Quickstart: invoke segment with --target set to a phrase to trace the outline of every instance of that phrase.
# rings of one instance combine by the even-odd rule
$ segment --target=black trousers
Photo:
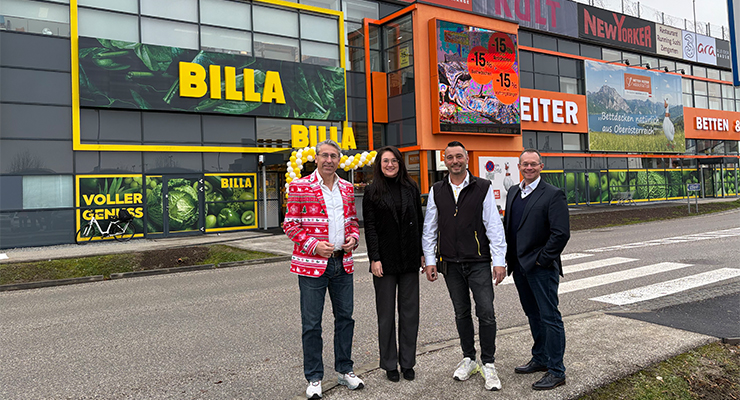
[[[409,369],[415,367],[415,358],[419,321],[419,273],[415,272],[385,275],[381,278],[373,276],[373,280],[376,297],[376,309],[378,317],[378,334],[380,357],[380,367],[385,370],[395,370],[399,364],[402,369]],[[396,339],[396,324],[395,319],[397,303],[399,319],[398,324],[398,343]]]

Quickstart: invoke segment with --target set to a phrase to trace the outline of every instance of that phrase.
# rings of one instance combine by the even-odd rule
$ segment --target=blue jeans
[[[322,318],[326,292],[328,287],[334,318],[334,341],[335,371],[344,374],[353,370],[353,363],[351,359],[351,351],[354,327],[353,312],[353,276],[345,272],[341,258],[330,258],[324,274],[317,278],[304,276],[299,276],[300,299],[302,327],[302,340],[304,359],[304,375],[309,382],[323,379],[324,371],[322,353],[323,348],[322,329]]]
[[[479,323],[479,335],[481,350],[481,360],[484,364],[494,362],[496,331],[496,321],[493,302],[494,298],[491,266],[491,262],[480,262],[478,263],[448,263],[447,273],[444,275],[446,284],[453,304],[457,328],[464,357],[476,360],[476,351],[474,343],[474,327],[471,312],[470,292],[472,292],[475,303],[475,310]]]
[[[524,274],[521,267],[516,266],[513,272],[513,276],[523,310],[528,318],[531,332],[534,342],[532,349],[532,361],[548,367],[548,372],[557,377],[565,377],[563,358],[565,347],[565,333],[561,315],[558,309],[559,300],[558,298],[559,272],[557,268],[535,268]]]

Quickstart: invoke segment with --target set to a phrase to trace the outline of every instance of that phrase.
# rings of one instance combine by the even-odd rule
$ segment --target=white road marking
[[[719,269],[655,284],[616,293],[592,298],[590,300],[617,305],[625,305],[648,300],[684,291],[717,282],[728,279],[740,276],[740,269],[726,268]]]
[[[615,265],[626,263],[639,260],[634,258],[614,257],[605,259],[587,262],[571,265],[564,265],[564,273],[573,273],[583,271]]]
[[[0,253],[0,260],[4,259],[8,259],[9,258],[6,253]]]
[[[559,287],[559,294],[562,294],[618,282],[656,274],[670,271],[691,266],[691,264],[687,264],[667,262],[663,262],[642,267],[600,275],[561,283]]]
[[[583,258],[593,256],[593,254],[579,253],[568,253],[570,254],[565,254],[561,255],[561,260],[563,261],[567,261],[575,259]]]
[[[586,250],[586,252],[597,253],[627,249],[660,245],[667,244],[682,243],[686,242],[729,237],[740,236],[740,228],[731,228],[731,229],[687,235],[678,236],[669,238],[658,239],[647,241],[631,243]]]

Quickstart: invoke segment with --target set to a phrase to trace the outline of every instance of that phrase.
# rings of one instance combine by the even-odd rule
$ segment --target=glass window
[[[735,101],[732,99],[722,99],[722,109],[726,111],[735,111]]]
[[[740,86],[735,86],[735,97],[736,99],[740,99]]]
[[[3,189],[0,193],[0,210],[11,210],[22,209],[23,205],[22,176],[0,176],[0,185]]]
[[[708,100],[706,96],[694,96],[694,103],[695,103],[694,107],[699,108],[708,108]]]
[[[339,44],[338,27],[337,19],[321,17],[307,14],[300,14],[301,38],[326,42],[335,44]]]
[[[298,26],[298,16],[297,12],[253,5],[254,27],[255,31],[280,35],[297,38],[299,29]]]
[[[142,114],[142,122],[144,142],[153,143],[195,143],[200,144],[202,140],[201,133],[201,128],[200,115],[152,112],[146,112]]]
[[[686,107],[693,107],[693,96],[690,94],[685,94],[684,92],[683,97],[683,105]]]
[[[628,60],[631,66],[635,66],[640,64],[640,56],[636,54],[632,53],[624,52],[622,54],[622,58]]]
[[[141,134],[141,112],[135,111],[110,110],[106,109],[93,109],[83,108],[80,112],[80,135],[83,142],[94,143],[116,143],[135,142],[140,145],[142,139]]]
[[[253,38],[255,57],[282,60],[295,62],[299,62],[299,44],[298,40],[268,35],[259,34],[255,33]]]
[[[238,116],[203,115],[203,141],[207,143],[214,143],[235,144],[247,147],[252,147],[256,145],[255,119],[250,117]]]
[[[83,36],[133,42],[139,42],[139,30],[138,17],[134,15],[129,15],[82,8],[79,11],[79,35]]]
[[[75,153],[75,169],[77,174],[88,173],[112,173],[135,172],[141,173],[143,171],[142,160],[142,152],[120,152],[116,151],[98,152],[81,151]]]
[[[363,49],[356,48],[350,47],[345,47],[346,57],[346,68],[348,71],[365,72],[365,62],[364,53]]]
[[[140,0],[141,4],[141,14],[177,20],[192,22],[198,22],[198,15],[197,13],[198,5],[196,0]]]
[[[725,70],[721,71],[721,80],[729,82],[733,82],[733,76],[731,71],[723,71]]]
[[[707,95],[708,93],[708,87],[707,82],[703,81],[701,81],[695,80],[697,81],[693,81],[694,89],[694,94],[697,95]]]
[[[73,173],[72,141],[30,140],[0,140],[0,173],[7,174],[19,174],[28,175]]]
[[[661,69],[668,68],[668,71],[672,71],[676,70],[676,62],[662,59],[660,59],[659,62],[659,66]]]
[[[412,92],[415,90],[414,83],[414,77],[413,66],[393,72],[387,74],[388,80],[388,87],[389,97],[397,96],[403,94]],[[410,113],[406,111],[413,110],[413,105],[409,108],[398,107],[393,107],[389,101],[390,110],[389,117],[395,111],[399,111],[401,108],[404,112],[404,117],[414,114]]]
[[[203,153],[204,167],[204,172],[253,172],[258,169],[257,162],[257,155],[253,154],[233,153]]]
[[[390,48],[386,53],[387,57],[387,71],[393,71],[413,65],[413,43],[409,41],[398,46]]]
[[[73,191],[73,177],[70,175],[43,176],[23,176],[23,209],[53,208],[72,207],[74,198]]]
[[[605,48],[603,48],[602,51],[603,60],[608,61],[606,62],[617,61],[621,59],[622,59],[621,51]]]
[[[676,69],[683,69],[685,73],[691,75],[691,67],[689,64],[678,62],[676,62]]]
[[[200,5],[201,23],[246,30],[251,29],[251,17],[250,4],[224,0],[200,0]]]
[[[557,43],[557,39],[553,37],[540,34],[533,33],[533,47],[541,49],[549,50],[554,51],[558,51]]]
[[[579,55],[579,47],[578,43],[571,41],[562,39],[558,39],[558,51],[569,54],[575,55]]]
[[[537,132],[537,138],[538,150],[543,151],[554,151],[563,150],[563,146],[561,140],[561,133],[543,132]]]
[[[302,40],[301,43],[301,54],[302,62],[312,64],[338,67],[340,65],[339,56],[339,46],[331,44],[319,43]]]
[[[141,21],[142,43],[152,44],[191,49],[198,49],[198,29],[197,25],[148,18],[142,17]]]
[[[125,12],[134,13],[138,13],[138,0],[118,0],[114,1],[106,0],[78,0],[78,6],[88,6],[108,10]]]
[[[564,93],[578,94],[578,80],[574,78],[569,78],[560,76],[560,91]]]
[[[542,161],[544,165],[544,169],[547,170],[562,170],[563,168],[563,157],[543,157]]]
[[[334,10],[339,11],[339,0],[300,0],[299,3],[316,7]]]
[[[6,233],[5,227],[0,235],[0,240],[4,248],[54,245],[71,242],[75,234],[75,210],[70,209],[66,210],[30,211],[22,213],[11,212],[0,215],[2,222],[8,221],[11,226],[18,227],[20,229],[13,229],[12,233]]]
[[[602,51],[601,47],[584,44],[580,44],[581,52],[581,56],[593,58],[598,59],[602,59]]]
[[[345,22],[345,45],[364,48],[364,32],[363,25],[358,23],[350,22]]]
[[[358,22],[362,22],[364,18],[375,19],[379,19],[379,4],[375,2],[359,0],[344,0],[342,3],[342,9],[346,20]]]
[[[520,72],[520,84],[521,88],[532,89],[534,89],[534,74],[531,72]]]
[[[564,157],[563,168],[567,170],[571,170],[573,169],[580,170],[586,168],[586,162],[585,158],[581,157]]]
[[[5,138],[26,139],[30,138],[39,139],[67,139],[71,138],[72,132],[71,128],[72,124],[71,112],[69,107],[63,107],[21,104],[0,103],[0,137]]]
[[[573,78],[581,78],[581,69],[582,61],[578,60],[561,57],[559,57],[559,71],[560,75]]]
[[[413,31],[411,15],[408,15],[388,23],[383,28],[386,48],[411,40],[412,38]]]
[[[534,89],[552,91],[559,92],[559,77],[552,75],[534,74]]]
[[[519,43],[520,46],[525,46],[532,47],[532,41],[533,41],[532,37],[532,33],[528,32],[524,32],[520,30],[518,35]]]
[[[202,172],[202,158],[201,153],[184,153],[178,152],[174,153],[154,152],[144,152],[144,158],[145,172],[153,174],[159,173],[182,172]]]
[[[707,71],[707,78],[718,80],[720,79],[720,71],[715,69],[708,68]]]
[[[720,98],[709,97],[709,109],[716,110],[720,110],[722,109],[721,100]]]
[[[691,94],[692,92],[692,79],[682,78],[682,92],[685,93]]]
[[[523,146],[525,149],[532,148],[536,148],[536,132],[532,131],[523,131],[522,134],[522,142]]]
[[[279,147],[290,148],[291,144],[290,135],[291,125],[296,124],[302,124],[302,121],[298,120],[277,119],[263,118],[257,118],[257,143],[258,147]],[[329,133],[327,131],[327,138]]]
[[[645,56],[641,56],[641,63],[648,63],[651,69],[656,69],[658,66],[658,59],[654,57]]]
[[[519,57],[519,63],[520,71],[534,71],[533,54],[528,51],[520,51]]]
[[[717,97],[721,97],[721,88],[720,84],[711,82],[707,82],[708,88],[708,92],[709,96]]]
[[[729,85],[722,85],[722,97],[725,98],[730,99],[734,99],[734,95],[733,86]]]
[[[736,100],[735,109],[739,111],[740,111],[740,100]]]
[[[201,26],[201,48],[212,51],[235,53],[250,55],[252,54],[252,42],[251,33],[237,30],[211,27],[207,26]]]
[[[703,67],[693,66],[693,75],[699,77],[707,77],[707,72],[705,67]]]
[[[3,15],[5,20],[5,29],[14,31],[47,34],[68,37],[70,32],[69,25],[69,6],[52,4],[45,2],[40,2],[25,0],[3,0],[0,4],[0,15]]]
[[[545,54],[534,53],[534,68],[535,72],[543,73],[547,74],[558,75],[558,63],[557,57]]]
[[[380,33],[381,31],[379,26],[373,25],[369,25],[369,39],[370,49],[376,50],[380,50]]]
[[[563,151],[578,151],[583,150],[581,147],[581,141],[580,134],[568,133],[563,133]]]

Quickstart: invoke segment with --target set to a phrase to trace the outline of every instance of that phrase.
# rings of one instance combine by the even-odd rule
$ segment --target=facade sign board
[[[523,130],[541,131],[570,132],[587,133],[588,127],[586,97],[582,95],[527,89],[522,89],[520,99],[522,127]]]
[[[473,0],[472,11],[480,14],[517,22],[523,27],[574,37],[578,37],[577,6],[575,2],[566,0]]]
[[[680,76],[586,60],[585,71],[588,108],[589,150],[594,151],[645,152],[680,153],[685,152],[685,146],[681,80]]]
[[[682,31],[683,30],[660,24],[656,24],[656,54],[678,58],[683,58],[682,37]]]
[[[506,200],[506,196],[509,188],[519,182],[518,161],[518,157],[496,157],[478,156],[478,176],[490,180],[496,204],[500,210],[505,210]]]
[[[729,43],[725,41],[715,39],[715,38],[698,34],[683,30],[682,36],[683,59],[688,61],[720,66],[725,67],[730,67],[730,62]]]
[[[430,23],[430,32],[436,45],[436,52],[432,52],[431,75],[436,77],[436,84],[438,91],[435,97],[437,121],[434,121],[434,132],[456,132],[520,134],[518,53],[517,46],[517,35],[432,19]]]
[[[686,138],[693,139],[724,140],[736,141],[740,139],[740,112],[735,112],[694,108],[684,107],[686,131]]]
[[[697,62],[708,64],[715,65],[717,64],[716,55],[716,40],[715,38],[697,34],[696,37],[696,46]]]
[[[578,15],[579,37],[626,48],[652,53],[656,53],[656,44],[655,23],[614,12],[584,5],[578,3]]]
[[[345,71],[341,68],[256,58],[236,54],[218,53],[119,41],[81,37],[79,43],[80,106],[190,112],[338,121],[346,121],[345,94]]]
[[[716,60],[717,66],[727,68],[731,68],[732,66],[730,43],[726,41],[722,40],[716,40]]]
[[[682,32],[682,38],[683,58],[688,61],[696,61],[697,54],[696,49],[696,33],[684,30]]]

